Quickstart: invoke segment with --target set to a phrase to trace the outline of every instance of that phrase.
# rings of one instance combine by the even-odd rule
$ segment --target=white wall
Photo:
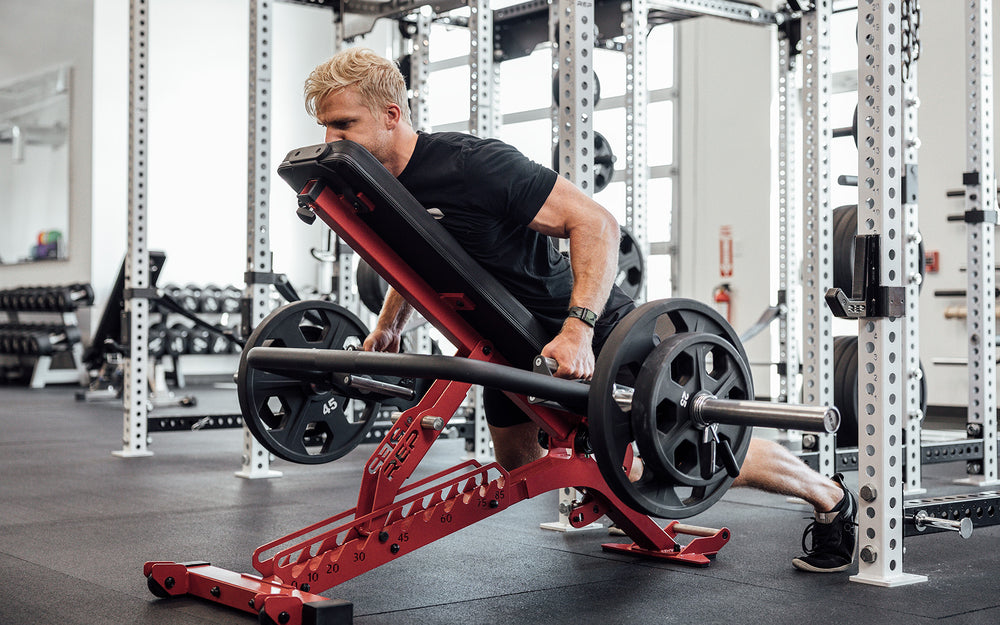
[[[94,140],[90,158],[93,165],[93,215],[91,237],[92,246],[88,251],[92,268],[91,281],[95,291],[97,310],[103,310],[125,252],[127,229],[128,108],[129,34],[129,0],[94,0],[93,85],[94,102],[93,125]]]
[[[726,281],[732,286],[733,325],[738,333],[749,328],[775,297],[768,272],[774,201],[772,154],[772,98],[775,91],[775,59],[773,51],[773,29],[699,17],[680,24],[680,104],[681,152],[679,157],[681,197],[675,213],[681,224],[678,295],[711,304],[714,286]],[[721,225],[732,227],[735,260],[731,279],[720,277],[719,236]],[[746,347],[752,363],[765,363],[770,359],[767,332],[748,342]],[[753,367],[757,395],[768,395],[768,366],[760,364]]]
[[[93,8],[91,0],[34,0],[30,2],[0,2],[0,83],[6,83],[63,65],[72,66],[70,116],[71,130],[70,134],[68,260],[0,267],[0,288],[37,284],[62,284],[90,280],[91,161],[89,156],[91,144]]]
[[[934,290],[965,290],[967,274],[959,270],[966,265],[966,225],[962,222],[947,222],[947,215],[964,213],[964,198],[945,198],[946,190],[962,188],[962,174],[966,169],[964,24],[962,8],[943,2],[923,2],[920,31],[921,45],[918,88],[921,100],[918,120],[921,145],[919,153],[920,226],[926,250],[940,251],[941,273],[927,275],[922,289],[920,309],[921,358],[927,374],[929,404],[963,406],[968,404],[968,379],[966,367],[932,365],[934,358],[966,359],[968,342],[965,323],[961,320],[943,318],[944,307],[965,304],[965,298],[933,297]],[[997,19],[1000,2],[993,1],[994,43],[999,33]],[[994,69],[998,60],[994,51]],[[997,114],[994,97],[994,121]]]
[[[240,0],[157,0],[150,5],[149,100],[149,248],[166,250],[167,260],[159,283],[242,284],[246,261],[247,145],[249,34],[248,2]],[[97,61],[101,100],[95,125],[100,128],[101,141],[95,146],[96,180],[100,180],[102,222],[113,225],[96,253],[106,260],[102,272],[110,283],[125,251],[127,208],[128,55],[128,0],[99,0]],[[278,3],[274,4],[272,85],[271,172],[290,149],[323,140],[318,128],[306,116],[301,104],[302,81],[311,68],[332,53],[331,12],[327,9]],[[277,176],[272,176],[272,243],[275,271],[288,273],[296,284],[312,283],[315,275],[308,249],[319,241],[318,232],[303,231],[294,215],[294,195]]]

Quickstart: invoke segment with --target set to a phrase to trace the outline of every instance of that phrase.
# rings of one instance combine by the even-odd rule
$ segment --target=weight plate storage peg
[[[627,452],[645,435],[634,427],[636,422],[647,423],[649,418],[632,413],[641,405],[648,411],[663,412],[687,410],[680,403],[693,400],[698,391],[721,392],[742,399],[753,399],[750,378],[745,372],[747,357],[734,330],[717,311],[702,303],[680,297],[645,303],[630,313],[613,330],[598,357],[589,395],[588,416],[591,443],[598,466],[612,491],[633,509],[655,517],[679,519],[692,516],[705,510],[721,498],[733,479],[727,471],[706,466],[711,448],[700,446],[704,431],[686,418],[678,420],[677,427],[661,432],[658,425],[643,427],[660,438],[660,447],[666,450],[658,465],[647,466],[639,480],[632,482],[624,468]],[[752,428],[745,426],[719,426],[719,438],[729,443],[736,465],[742,463],[749,445]],[[713,367],[692,381],[686,381],[682,371],[656,371],[658,360],[671,366],[675,360],[679,366],[693,353],[699,360],[684,365],[694,377],[693,367]],[[660,390],[643,375],[643,369],[650,357],[649,366],[665,383],[684,386],[689,396],[685,399],[676,389]],[[615,396],[616,384],[635,386],[630,409],[623,406]],[[657,455],[655,442],[644,440],[642,445]],[[717,359],[720,372],[731,371],[713,378]],[[664,405],[675,400],[678,406]]]
[[[296,302],[278,308],[262,321],[247,340],[241,357],[237,375],[238,396],[245,424],[264,447],[282,459],[303,464],[318,464],[336,460],[351,451],[364,439],[371,428],[379,408],[378,398],[367,397],[362,393],[341,383],[345,376],[289,369],[254,369],[247,363],[250,349],[275,347],[330,350],[359,350],[368,331],[360,320],[346,309],[333,303],[313,300]],[[382,381],[398,382],[398,378],[380,377]]]

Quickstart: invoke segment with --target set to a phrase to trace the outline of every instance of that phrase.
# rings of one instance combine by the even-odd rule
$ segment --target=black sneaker
[[[816,512],[816,520],[808,525],[803,535],[802,545],[806,555],[793,559],[792,563],[798,569],[809,572],[827,573],[843,571],[853,564],[856,545],[856,534],[858,506],[856,498],[844,485],[842,473],[832,477],[844,491],[844,497],[830,512]],[[812,548],[806,548],[806,539],[812,533]]]

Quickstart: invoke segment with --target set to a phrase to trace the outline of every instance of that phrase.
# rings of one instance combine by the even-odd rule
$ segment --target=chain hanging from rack
[[[919,29],[921,20],[921,11],[919,5],[919,0],[903,0],[901,6],[902,10],[901,17],[901,49],[903,69],[902,76],[903,83],[910,79],[910,70],[911,64],[917,61],[920,55]]]

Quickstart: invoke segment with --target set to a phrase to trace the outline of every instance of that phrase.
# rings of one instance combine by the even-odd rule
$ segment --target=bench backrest
[[[363,147],[349,140],[303,148],[290,152],[278,169],[278,174],[301,194],[312,180],[317,180],[355,205],[355,213],[379,237],[386,243],[440,296],[451,297],[462,294],[472,306],[455,308],[472,328],[494,344],[512,365],[529,368],[532,359],[550,339],[540,322],[502,285],[473,259],[453,236]],[[394,284],[394,276],[382,275],[390,284]]]

